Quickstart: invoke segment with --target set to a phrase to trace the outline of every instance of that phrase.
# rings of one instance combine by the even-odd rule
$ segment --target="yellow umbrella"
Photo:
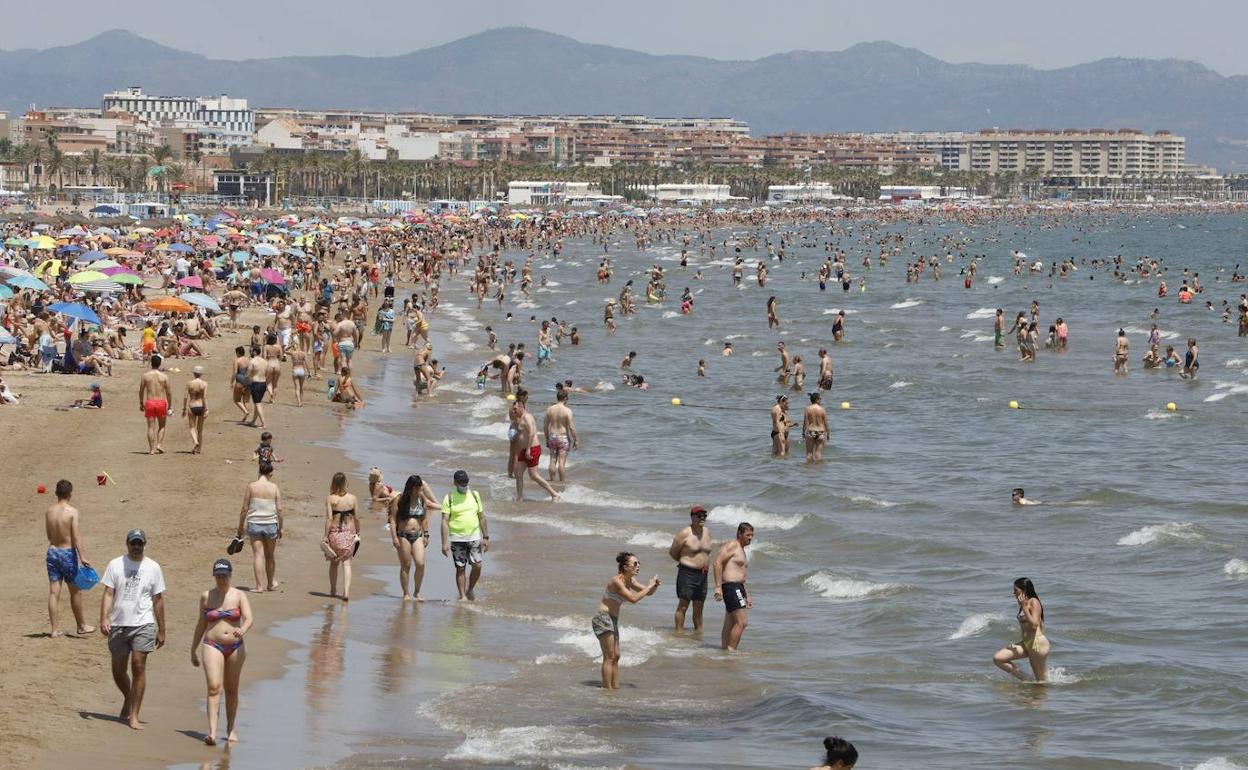
[[[34,271],[36,276],[42,276],[46,274],[54,276],[60,275],[62,271],[63,263],[60,259],[48,259],[39,264]]]
[[[46,235],[40,235],[31,239],[32,248],[38,250],[48,250],[55,249],[57,245],[56,240]]]
[[[108,275],[96,270],[85,270],[74,274],[68,279],[68,283],[75,285],[95,281],[105,281],[110,280]]]
[[[104,250],[104,253],[113,256],[123,255],[127,254],[129,250],[123,247],[115,246]]]

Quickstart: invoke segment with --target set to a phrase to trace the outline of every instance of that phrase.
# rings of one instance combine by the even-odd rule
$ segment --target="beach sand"
[[[205,726],[203,672],[189,663],[199,593],[212,587],[211,562],[222,555],[236,526],[244,485],[256,477],[253,455],[261,430],[239,425],[228,381],[233,347],[248,340],[242,330],[208,341],[208,359],[175,359],[164,363],[173,388],[175,416],[168,421],[164,456],[146,455],[145,423],[137,408],[138,377],[148,368],[145,362],[115,362],[113,378],[101,377],[106,409],[57,409],[89,395],[90,377],[4,371],[3,376],[23,403],[0,408],[7,441],[0,493],[9,504],[2,515],[6,539],[0,577],[7,589],[0,597],[0,612],[5,619],[0,677],[0,745],[6,746],[0,767],[160,767],[201,756],[206,761],[221,751],[200,744]],[[116,719],[122,700],[112,681],[104,636],[77,637],[66,590],[62,591],[60,618],[66,637],[49,639],[43,513],[55,499],[52,489],[60,477],[74,482],[73,504],[80,510],[86,556],[101,575],[109,561],[123,553],[125,532],[142,526],[149,536],[148,555],[161,564],[166,582],[167,644],[148,658],[148,688],[142,710],[145,731],[132,731]],[[274,479],[282,489],[286,512],[285,536],[277,548],[279,592],[251,596],[256,625],[249,634],[243,684],[261,676],[280,676],[289,644],[262,634],[273,621],[305,615],[328,603],[326,565],[319,551],[325,495],[331,474],[343,469],[361,501],[368,499],[366,481],[339,451],[311,443],[336,437],[345,414],[328,406],[324,396],[325,379],[308,381],[303,409],[294,406],[288,366],[279,384],[278,405],[264,405],[279,463]],[[203,455],[190,455],[191,440],[180,410],[184,385],[196,363],[204,365],[210,404]],[[250,544],[234,558],[236,586],[251,587]],[[97,625],[102,587],[83,594],[87,624]],[[357,568],[352,594],[365,595],[377,586]],[[247,325],[266,322],[263,311],[254,308],[243,315]],[[366,372],[375,341],[356,359],[358,371]],[[370,547],[364,563],[385,561],[392,555]],[[107,473],[115,483],[96,485],[99,473]]]

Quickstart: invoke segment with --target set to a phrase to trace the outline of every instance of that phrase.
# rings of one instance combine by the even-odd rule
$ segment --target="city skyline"
[[[82,0],[67,0],[55,9],[31,6],[14,9],[10,20],[24,33],[20,45],[6,44],[6,50],[72,45],[109,29],[123,28],[161,44],[219,59],[243,59],[319,55],[387,56],[441,45],[488,29],[516,25],[545,30],[587,42],[657,54],[680,54],[726,60],[753,60],[794,50],[838,51],[859,43],[886,40],[955,63],[1022,64],[1046,70],[1115,57],[1194,60],[1224,75],[1248,75],[1248,57],[1235,36],[1248,17],[1248,8],[1198,0],[1185,4],[1183,14],[1159,26],[1156,12],[1173,7],[1151,0],[1088,4],[1059,0],[1046,5],[1043,14],[1003,11],[1000,4],[971,0],[938,5],[904,2],[882,9],[813,0],[794,0],[784,6],[785,13],[760,16],[759,6],[734,0],[658,4],[643,0],[623,6],[600,6],[587,15],[582,4],[563,0],[518,0],[505,4],[488,0],[469,0],[453,7],[382,0],[372,3],[373,18],[387,23],[343,24],[342,5],[323,1],[248,3],[226,0],[217,6],[220,17],[247,20],[231,29],[229,35],[205,35],[202,26],[186,24],[178,7],[147,0],[128,0],[124,13]]]

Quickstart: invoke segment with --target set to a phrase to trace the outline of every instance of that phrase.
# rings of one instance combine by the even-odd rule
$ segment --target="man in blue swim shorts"
[[[73,487],[69,480],[59,480],[55,486],[56,502],[46,511],[46,528],[49,544],[46,554],[46,565],[49,583],[48,607],[51,626],[50,636],[54,638],[64,636],[59,627],[58,612],[62,584],[69,585],[70,602],[78,634],[87,634],[96,630],[85,623],[80,592],[75,582],[80,565],[91,566],[84,556],[79,521],[79,511],[70,504]]]

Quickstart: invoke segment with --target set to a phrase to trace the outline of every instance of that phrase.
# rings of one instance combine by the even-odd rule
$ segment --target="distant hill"
[[[751,61],[724,61],[692,56],[660,56],[579,41],[539,30],[513,27],[487,31],[443,45],[393,57],[337,56],[218,60],[169,48],[122,30],[109,31],[78,44],[42,50],[0,51],[0,108],[19,112],[30,106],[98,105],[104,92],[139,84],[149,93],[200,95],[225,93],[250,99],[252,105],[490,113],[624,113],[663,116],[728,116],[748,121],[755,133],[794,131],[915,130],[976,130],[987,127],[1087,127],[1167,129],[1187,137],[1189,161],[1215,164],[1222,169],[1248,171],[1248,76],[1225,77],[1191,61],[1112,58],[1053,71],[1018,65],[954,64],[887,42],[862,43],[840,52],[795,51]]]

